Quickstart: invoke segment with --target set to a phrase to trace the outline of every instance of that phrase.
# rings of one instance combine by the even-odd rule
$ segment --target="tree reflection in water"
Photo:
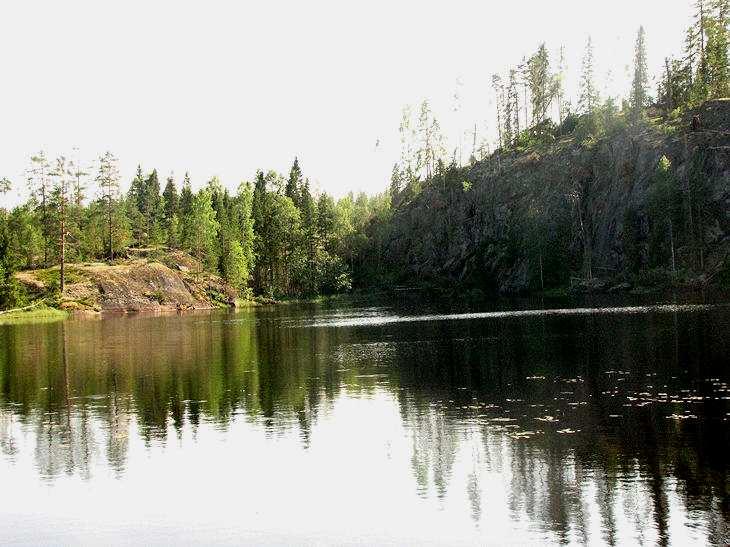
[[[701,522],[708,542],[727,541],[730,504],[728,477],[728,373],[723,366],[729,352],[728,319],[720,312],[626,316],[535,317],[426,322],[340,328],[314,327],[307,322],[311,310],[287,309],[234,315],[221,314],[81,321],[44,325],[0,327],[0,451],[4,466],[28,457],[19,448],[18,438],[30,434],[35,440],[34,460],[39,477],[51,481],[64,474],[93,483],[95,470],[110,469],[117,480],[124,480],[130,445],[140,441],[151,450],[210,427],[227,435],[233,423],[244,422],[272,440],[295,433],[304,452],[318,444],[318,424],[336,411],[336,403],[346,397],[366,401],[392,401],[398,408],[417,496],[443,505],[451,496],[462,496],[475,525],[488,527],[496,509],[505,509],[512,520],[542,530],[557,542],[588,542],[598,526],[601,541],[614,545],[625,541],[668,544],[673,510],[690,522]]]

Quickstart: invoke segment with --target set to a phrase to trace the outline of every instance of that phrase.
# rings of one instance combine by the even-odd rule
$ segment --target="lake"
[[[440,545],[529,544],[701,544],[730,542],[730,307],[687,305],[652,307],[592,303],[579,310],[556,304],[551,312],[530,310],[546,304],[527,301],[467,310],[437,309],[411,301],[407,305],[359,300],[201,314],[125,317],[0,327],[0,543],[4,545],[75,544]]]

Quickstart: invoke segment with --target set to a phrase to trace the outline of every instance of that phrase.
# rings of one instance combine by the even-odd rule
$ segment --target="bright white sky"
[[[44,148],[51,157],[79,148],[86,164],[108,149],[119,157],[125,189],[139,162],[146,171],[156,167],[163,178],[173,171],[178,183],[187,169],[196,188],[215,174],[232,190],[243,180],[252,180],[257,167],[287,173],[296,154],[306,175],[322,189],[340,196],[352,190],[377,193],[387,186],[392,166],[399,156],[398,126],[402,107],[428,97],[452,144],[475,122],[495,128],[491,74],[518,63],[544,40],[552,54],[564,43],[568,54],[568,87],[576,88],[586,37],[593,36],[598,88],[604,91],[609,68],[613,75],[613,94],[625,94],[636,31],[641,23],[646,28],[650,71],[659,74],[664,56],[679,52],[690,17],[690,0],[584,0],[380,1],[184,1],[26,0],[0,3],[0,174],[15,182],[14,192],[0,198],[0,205],[12,205],[24,196],[24,172],[30,155]],[[457,77],[461,79],[462,108],[458,116],[452,110]]]

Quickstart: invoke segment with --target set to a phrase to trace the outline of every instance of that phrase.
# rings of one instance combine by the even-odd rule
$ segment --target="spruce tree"
[[[302,173],[297,156],[295,158],[289,174],[285,189],[285,195],[290,198],[297,207],[301,207]]]
[[[317,205],[310,192],[309,181],[305,180],[301,190],[301,216],[302,238],[302,245],[305,250],[305,264],[303,284],[305,294],[316,294],[318,291],[318,274],[319,266],[317,260],[318,256]]]
[[[145,236],[145,223],[143,211],[145,207],[145,178],[143,174],[142,167],[138,164],[136,172],[127,194],[128,202],[128,214],[131,221],[133,238],[136,245],[140,246],[144,244]]]
[[[630,96],[630,104],[633,118],[637,119],[642,116],[648,103],[648,74],[646,54],[645,32],[643,26],[639,27],[635,46],[634,61],[634,73]]]
[[[153,169],[152,173],[145,179],[143,198],[140,208],[144,219],[146,233],[145,242],[148,244],[158,243],[160,239],[160,225],[163,213],[162,208],[161,191],[157,170]]]
[[[519,104],[519,94],[517,74],[518,74],[516,69],[510,69],[506,99],[506,107],[505,118],[513,120],[510,124],[516,137],[520,131],[520,121],[519,113],[520,109]],[[525,130],[527,127],[527,120],[525,120]]]
[[[183,247],[189,247],[192,236],[191,232],[192,228],[188,220],[191,214],[194,196],[192,191],[190,177],[186,171],[184,178],[183,185],[180,195],[179,206],[179,227],[180,235],[178,244]]]
[[[256,287],[259,292],[264,292],[271,293],[271,279],[269,279],[269,286],[267,291],[264,290],[266,281],[265,276],[265,268],[271,269],[270,255],[267,251],[268,232],[270,227],[269,218],[268,196],[265,177],[263,171],[257,171],[252,199],[252,210],[254,237],[254,253],[256,258],[255,279]]]
[[[174,249],[179,244],[178,240],[179,232],[179,196],[172,174],[167,179],[163,195],[163,228],[165,233],[165,237],[167,245]]]
[[[164,191],[163,190],[164,212],[164,219],[166,223],[170,222],[174,216],[178,214],[179,200],[178,192],[172,174],[167,179]]]

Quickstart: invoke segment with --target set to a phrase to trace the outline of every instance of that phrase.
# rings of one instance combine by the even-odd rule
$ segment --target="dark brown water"
[[[233,314],[130,318],[0,327],[0,544],[328,544],[457,545],[562,543],[704,545],[730,542],[730,309],[726,307],[678,307],[483,314],[455,314],[344,305],[291,306]]]

